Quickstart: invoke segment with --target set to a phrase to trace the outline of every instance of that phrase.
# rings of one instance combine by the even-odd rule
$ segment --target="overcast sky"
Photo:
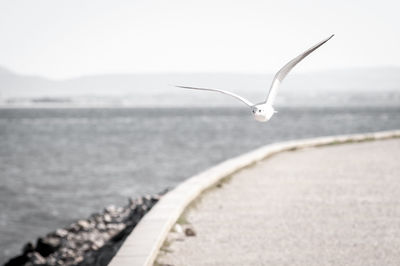
[[[20,73],[40,75],[52,78],[68,78],[82,75],[108,73],[176,72],[208,72],[267,73],[274,72],[294,56],[333,33],[335,37],[296,68],[297,72],[363,66],[398,66],[400,61],[400,1],[376,0],[351,1],[347,0],[323,1],[300,0],[296,1],[277,0],[273,1],[249,0],[236,1],[206,0],[132,0],[128,1],[70,0],[63,1],[51,0],[0,0],[0,65]]]

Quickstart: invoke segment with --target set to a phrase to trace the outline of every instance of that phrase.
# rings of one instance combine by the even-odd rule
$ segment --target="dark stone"
[[[38,239],[35,251],[37,252],[44,257],[46,257],[57,250],[60,246],[61,242],[59,238],[53,237],[49,237],[45,238],[40,238]]]
[[[196,236],[196,232],[191,228],[186,228],[184,231],[186,236]]]
[[[26,264],[29,260],[28,256],[25,254],[18,256],[11,259],[3,265],[6,266],[22,266]]]
[[[25,245],[22,250],[23,254],[28,254],[26,253],[33,252],[35,250],[34,245],[30,242],[29,242],[26,244]]]

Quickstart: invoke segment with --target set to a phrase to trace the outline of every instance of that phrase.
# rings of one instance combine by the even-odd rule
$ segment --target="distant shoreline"
[[[246,110],[248,109],[244,106],[238,105],[212,105],[208,106],[202,105],[162,105],[158,106],[146,105],[76,105],[68,104],[64,105],[60,104],[42,104],[22,105],[0,104],[0,110],[5,109],[73,109],[233,109],[237,110],[241,109]],[[361,108],[390,108],[388,109],[400,108],[399,104],[393,103],[384,105],[382,104],[361,104],[343,105],[335,104],[337,105],[330,104],[330,105],[321,103],[317,105],[305,105],[307,104],[287,105],[277,106],[277,109],[293,109],[297,108],[318,109],[324,108],[329,109],[346,108],[350,109],[352,108],[356,109]]]

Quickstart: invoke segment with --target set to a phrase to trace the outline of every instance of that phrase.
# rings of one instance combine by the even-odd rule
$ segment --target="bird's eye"
[[[258,111],[261,112],[261,110]]]

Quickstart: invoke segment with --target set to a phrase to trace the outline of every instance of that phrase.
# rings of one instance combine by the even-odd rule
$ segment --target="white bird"
[[[254,104],[248,100],[234,93],[228,91],[216,89],[200,88],[184,86],[175,86],[178,87],[188,89],[203,90],[219,92],[225,94],[229,95],[241,101],[245,104],[251,108],[255,121],[265,122],[271,119],[271,118],[276,112],[273,107],[274,101],[276,97],[278,88],[280,84],[289,72],[301,61],[310,54],[329,40],[335,35],[331,35],[330,37],[320,42],[290,61],[281,68],[275,75],[270,88],[268,94],[266,98],[262,103]]]

